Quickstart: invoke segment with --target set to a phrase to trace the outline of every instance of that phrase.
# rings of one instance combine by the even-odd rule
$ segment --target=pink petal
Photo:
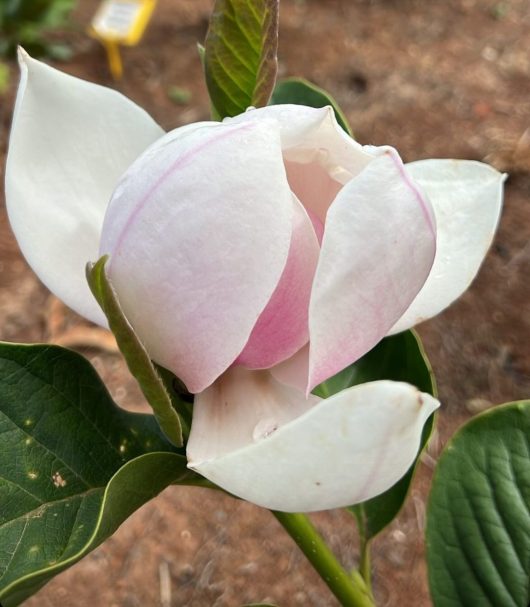
[[[251,369],[268,368],[290,357],[308,341],[308,312],[311,289],[320,249],[311,221],[299,201],[293,196],[293,230],[288,259],[280,280],[267,306],[258,320],[244,349],[235,362]]]
[[[110,204],[103,227],[101,252],[111,255],[109,272],[127,317],[155,361],[173,371],[193,393],[204,390],[237,358],[247,342],[253,328],[275,289],[286,264],[292,229],[292,197],[285,175],[276,123],[265,121],[259,123],[206,125],[176,138],[170,132],[134,164],[121,181]]]
[[[309,320],[311,349],[310,353],[309,390],[362,356],[384,337],[410,304],[426,280],[434,259],[436,238],[433,216],[429,204],[407,175],[396,151],[390,148],[380,148],[376,157],[358,176],[350,181],[339,194],[328,212],[325,232],[311,299]]]

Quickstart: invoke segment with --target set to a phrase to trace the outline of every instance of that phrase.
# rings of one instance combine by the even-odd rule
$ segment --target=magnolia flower
[[[362,502],[388,489],[408,470],[416,455],[424,422],[440,403],[406,383],[380,381],[356,386],[323,400],[311,394],[313,388],[362,356],[385,336],[406,329],[442,310],[467,288],[481,264],[494,233],[501,206],[503,176],[483,163],[451,160],[427,160],[404,165],[394,148],[361,146],[339,129],[331,109],[284,105],[255,109],[223,122],[200,122],[165,133],[143,110],[117,92],[71,77],[21,54],[22,76],[16,104],[6,172],[7,205],[11,224],[26,259],[47,287],[78,313],[103,326],[106,320],[84,281],[85,262],[109,254],[108,271],[124,312],[153,359],[176,374],[195,395],[192,431],[187,445],[189,466],[228,491],[265,507],[289,511],[311,511]]]

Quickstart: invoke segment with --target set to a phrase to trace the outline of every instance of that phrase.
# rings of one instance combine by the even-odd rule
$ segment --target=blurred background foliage
[[[50,56],[57,59],[69,59],[70,51],[66,45],[57,43],[47,36],[56,29],[63,28],[67,25],[69,16],[76,3],[76,0],[1,0],[0,5],[0,56],[12,56],[16,51],[17,45],[22,45],[32,56]]]

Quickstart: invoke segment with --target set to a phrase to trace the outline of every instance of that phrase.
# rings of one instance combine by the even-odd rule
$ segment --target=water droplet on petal
[[[258,441],[266,438],[275,432],[279,428],[279,423],[275,420],[270,418],[266,418],[259,421],[254,428],[252,435],[253,441]]]

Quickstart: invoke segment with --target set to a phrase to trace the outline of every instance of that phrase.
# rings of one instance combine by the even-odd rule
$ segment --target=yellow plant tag
[[[101,41],[107,51],[110,70],[116,79],[121,77],[123,68],[119,49],[119,45],[134,46],[140,41],[153,13],[157,0],[103,0],[92,20],[89,30],[90,34]]]

